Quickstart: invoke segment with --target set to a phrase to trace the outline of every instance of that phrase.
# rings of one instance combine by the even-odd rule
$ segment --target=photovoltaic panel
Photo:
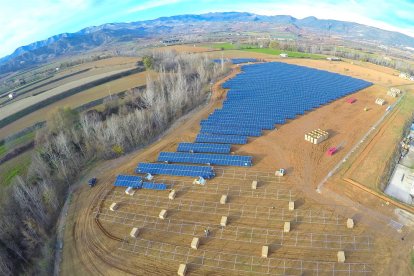
[[[198,177],[200,176],[204,178],[211,178],[215,176],[213,168],[209,166],[205,166],[183,165],[172,164],[152,163],[139,163],[135,171],[136,173],[140,173],[161,174],[179,176],[187,176]]]
[[[124,175],[118,175],[114,183],[114,186],[119,187],[126,187],[141,188],[142,184],[142,178],[138,176]]]
[[[260,136],[262,135],[262,131],[260,127],[250,127],[252,128],[245,127],[239,128],[241,127],[234,127],[229,126],[225,127],[220,125],[214,126],[202,125],[201,128],[201,132],[205,133],[222,134],[235,135],[256,136]]]
[[[275,128],[274,123],[272,122],[263,122],[257,121],[243,120],[245,121],[237,120],[225,120],[224,118],[220,120],[216,120],[213,118],[208,118],[210,119],[202,120],[200,123],[201,126],[210,126],[231,127],[236,127],[241,128],[245,127],[250,128],[257,128],[270,130]]]
[[[225,154],[226,153],[230,153],[231,149],[231,145],[229,144],[223,144],[203,143],[180,143],[178,146],[177,151],[182,152],[204,153],[221,153]]]
[[[253,58],[234,58],[230,60],[232,61],[231,62],[234,64],[238,64],[250,62],[257,62],[257,59]]]
[[[143,181],[142,187],[143,189],[160,190],[165,190],[167,189],[167,185],[163,183],[144,182]]]
[[[171,152],[160,152],[158,159],[159,162],[176,162],[185,163],[204,164],[215,165],[238,166],[252,166],[252,156],[228,155],[217,154],[195,153]]]
[[[206,133],[201,133],[197,135],[196,140],[197,143],[215,143],[234,144],[247,144],[247,136],[231,135],[212,134]]]

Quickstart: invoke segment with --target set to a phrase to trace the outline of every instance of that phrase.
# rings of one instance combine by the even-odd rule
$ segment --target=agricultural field
[[[31,113],[0,129],[0,138],[3,138],[15,133],[24,128],[31,126],[37,122],[41,121],[48,120],[50,115],[60,107],[69,107],[74,108],[95,100],[103,98],[109,95],[109,93],[116,94],[138,86],[143,86],[146,82],[147,72],[140,72],[99,85],[63,99],[62,99],[47,106],[39,109]]]
[[[31,156],[33,152],[32,150],[29,150],[10,160],[0,165],[0,187],[10,185],[13,180],[15,176],[19,175],[22,176],[26,174],[29,166],[31,162]]]
[[[396,270],[403,275],[412,274],[410,254],[413,237],[393,222],[396,218],[393,205],[384,205],[378,209],[383,202],[362,190],[358,190],[336,179],[331,179],[320,194],[315,191],[318,185],[385,113],[386,106],[375,105],[374,100],[385,95],[388,87],[409,83],[395,76],[396,71],[346,62],[333,62],[309,59],[282,59],[283,62],[330,71],[371,81],[374,85],[349,95],[357,100],[351,105],[342,97],[277,126],[277,130],[268,130],[260,137],[249,137],[249,144],[231,146],[234,155],[248,155],[253,157],[253,168],[242,168],[215,166],[216,177],[201,186],[192,184],[192,178],[175,176],[155,176],[154,182],[167,184],[177,192],[176,199],[168,200],[169,191],[137,190],[133,196],[126,195],[122,187],[112,187],[117,174],[134,175],[138,162],[154,162],[160,151],[175,151],[179,142],[193,142],[200,130],[200,121],[207,118],[216,108],[221,108],[227,91],[221,87],[222,81],[215,84],[210,102],[178,121],[158,140],[150,146],[116,160],[106,162],[92,172],[99,178],[98,186],[91,188],[82,185],[71,201],[64,238],[63,259],[61,270],[62,275],[101,274],[150,274],[175,275],[180,264],[187,264],[188,275],[392,275]],[[331,134],[328,140],[318,145],[304,141],[304,133],[317,128],[325,129]],[[269,54],[227,50],[224,57],[264,57],[268,60],[281,60]],[[346,257],[345,263],[338,263],[337,252],[344,249]],[[340,149],[331,157],[326,154],[328,148],[340,145]],[[197,249],[192,249],[190,245],[194,237],[201,238]],[[129,237],[132,227],[139,227],[138,238]],[[274,171],[285,167],[287,176],[275,176]],[[268,256],[261,257],[262,246],[269,246]],[[220,226],[221,216],[228,216],[228,225]],[[355,227],[347,228],[347,218],[355,220]],[[161,209],[168,210],[164,220],[158,218]],[[220,205],[221,195],[228,195],[228,201]],[[117,210],[109,211],[113,202],[120,204]],[[284,222],[290,222],[290,231],[284,231]],[[240,67],[235,66],[232,77],[239,73]],[[252,189],[253,180],[258,181],[258,189]],[[294,202],[294,210],[288,210],[289,202]],[[396,99],[387,99],[388,103],[393,104]],[[369,139],[361,147],[369,145]],[[205,229],[211,231],[206,237]]]

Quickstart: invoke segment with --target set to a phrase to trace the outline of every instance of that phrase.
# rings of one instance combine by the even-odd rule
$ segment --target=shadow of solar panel
[[[171,152],[160,152],[158,159],[159,162],[176,162],[185,163],[204,164],[213,165],[236,166],[252,166],[252,156],[229,155],[217,154],[193,153]]]
[[[179,176],[189,176],[198,177],[200,176],[204,178],[211,178],[215,176],[214,172],[212,167],[208,166],[200,166],[184,165],[172,164],[150,163],[139,163],[135,171],[136,173],[140,173],[161,174]]]
[[[206,133],[199,133],[196,138],[195,142],[200,143],[214,143],[233,144],[247,144],[247,136],[231,135],[212,134]]]
[[[177,151],[182,152],[204,153],[221,153],[225,154],[226,153],[230,153],[231,148],[231,144],[223,144],[203,143],[180,143],[178,146]]]
[[[114,186],[119,187],[126,187],[141,188],[142,184],[142,178],[138,176],[124,175],[118,175],[114,183]]]

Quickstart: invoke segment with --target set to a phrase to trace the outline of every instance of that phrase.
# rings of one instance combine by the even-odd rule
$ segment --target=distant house
[[[327,57],[327,60],[332,61],[341,61],[341,58],[337,57]]]
[[[405,79],[410,80],[411,76],[407,73],[401,72],[399,75],[399,77]]]
[[[288,56],[288,54],[286,53],[282,53],[281,52],[280,57],[285,58],[289,57]]]

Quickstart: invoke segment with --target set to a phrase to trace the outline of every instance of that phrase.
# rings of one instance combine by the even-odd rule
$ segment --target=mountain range
[[[86,28],[74,33],[64,33],[53,36],[48,39],[17,48],[13,53],[0,59],[0,73],[6,73],[44,63],[58,57],[72,55],[92,50],[102,46],[109,46],[117,43],[137,41],[148,38],[159,38],[193,34],[200,34],[212,32],[270,31],[275,28],[283,28],[286,32],[298,33],[305,32],[317,35],[334,35],[350,41],[362,41],[394,47],[414,47],[414,38],[397,32],[388,31],[356,23],[343,21],[318,19],[314,17],[307,17],[303,19],[299,19],[286,15],[266,16],[249,13],[231,12],[223,12],[221,13],[210,13],[198,15],[181,15],[128,23],[111,23]]]

